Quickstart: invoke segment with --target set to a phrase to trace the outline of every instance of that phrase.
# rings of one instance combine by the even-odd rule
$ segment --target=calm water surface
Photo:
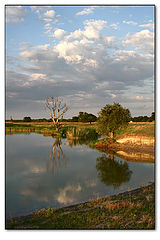
[[[13,134],[15,135],[6,136],[6,217],[13,217],[28,214],[38,209],[52,207],[60,207],[86,201],[88,200],[107,195],[111,195],[139,187],[146,184],[151,181],[154,181],[154,164],[152,163],[128,162],[116,156],[102,153],[85,145],[74,145],[72,141],[65,139],[58,140],[51,137],[45,137],[39,134],[31,134],[27,135],[23,134]]]

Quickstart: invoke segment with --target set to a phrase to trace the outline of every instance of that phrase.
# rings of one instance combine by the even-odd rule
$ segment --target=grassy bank
[[[54,209],[51,208],[47,209],[42,209],[33,213],[33,214],[27,216],[14,218],[8,220],[6,224],[6,229],[155,229],[155,199],[154,184],[152,183],[151,185],[144,187],[131,191],[126,192],[118,195],[101,198],[84,203],[79,204],[69,207]]]
[[[101,140],[97,140],[98,134],[96,131],[96,123],[92,123],[68,122],[64,122],[58,133],[54,128],[52,123],[40,122],[26,122],[28,123],[22,122],[6,122],[5,131],[6,129],[6,134],[23,133],[29,133],[33,132],[42,134],[46,136],[61,137],[66,137],[69,139],[88,139],[89,141],[88,145],[93,148],[97,147],[100,148],[109,148],[114,151],[119,150],[125,149],[132,150],[137,149],[141,150],[145,148],[146,150],[146,147],[134,144],[115,144],[115,141],[120,138],[124,139],[128,136],[132,136],[132,140],[135,136],[137,141],[142,137],[149,138],[148,142],[151,138],[154,140],[154,136],[155,124],[153,123],[130,123],[127,128],[121,130],[116,132],[115,133],[114,139],[110,139],[103,135]],[[150,148],[154,151],[153,144]]]
[[[34,125],[30,124],[20,123],[22,124],[16,123],[6,123],[5,130],[6,134],[23,133],[39,133],[45,135],[52,135],[59,136],[62,134],[57,132],[56,132],[53,126],[49,125],[50,126],[45,126],[44,124],[44,126],[33,124]]]
[[[127,128],[116,132],[115,135],[116,138],[121,137],[123,135],[130,135],[132,134],[136,136],[153,137],[154,137],[155,131],[155,126],[154,122],[147,122],[143,123],[130,123]]]
[[[155,124],[153,123],[130,123],[126,128],[115,132],[114,137],[113,139],[106,137],[105,136],[98,140],[90,143],[90,146],[94,148],[95,147],[98,149],[106,151],[105,150],[107,149],[115,152],[119,150],[134,151],[150,151],[154,152],[155,129]]]
[[[23,133],[34,133],[32,132],[39,133],[45,135],[49,135],[61,137],[66,137],[66,136],[71,139],[75,138],[76,139],[87,139],[91,138],[95,139],[99,136],[98,135],[95,129],[95,124],[83,123],[65,123],[61,125],[63,126],[59,129],[58,133],[55,129],[52,123],[48,123],[42,122],[43,123],[37,122],[26,122],[28,123],[22,122],[6,122],[5,129],[6,134]]]
[[[52,123],[48,122],[15,122],[7,121],[6,124],[5,128],[7,133],[11,131],[13,132],[14,130],[17,131],[30,131],[34,130],[54,132],[54,128]],[[141,136],[154,137],[154,130],[155,124],[151,122],[147,122],[145,123],[130,123],[127,128],[124,129],[119,131],[115,132],[115,137],[120,137],[123,135],[132,134]],[[62,127],[74,127],[79,129],[90,128],[96,129],[96,121],[95,123],[91,123],[71,122],[63,122],[62,125]]]

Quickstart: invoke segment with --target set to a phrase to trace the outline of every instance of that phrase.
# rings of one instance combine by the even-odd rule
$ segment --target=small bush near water
[[[68,128],[66,136],[68,137],[66,138],[75,139],[79,139],[77,138],[84,139],[97,139],[98,135],[98,134],[95,129],[89,128],[81,128],[71,127],[73,128]]]

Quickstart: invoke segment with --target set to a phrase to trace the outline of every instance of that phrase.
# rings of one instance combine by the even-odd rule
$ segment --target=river
[[[61,207],[87,201],[99,197],[116,194],[143,186],[154,180],[154,163],[127,161],[115,155],[107,153],[103,153],[91,148],[85,144],[76,144],[72,141],[67,139],[57,139],[50,136],[46,137],[42,135],[33,133],[31,134],[15,134],[6,136],[6,218],[29,214],[37,209],[52,207]]]

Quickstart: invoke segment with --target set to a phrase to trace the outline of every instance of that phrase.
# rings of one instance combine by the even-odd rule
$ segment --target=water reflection
[[[83,139],[79,139],[81,138],[77,139],[70,138],[66,139],[68,140],[68,144],[70,147],[74,147],[74,146],[86,144],[87,145],[89,141],[90,140]]]
[[[63,152],[62,147],[61,148],[62,143],[61,139],[57,138],[56,138],[51,150],[49,157],[48,165],[47,168],[48,170],[51,169],[53,174],[55,170],[60,168],[64,163],[64,165],[66,168],[67,160]]]
[[[110,155],[102,154],[102,156],[97,158],[96,161],[96,168],[98,172],[98,175],[101,181],[108,186],[108,185],[112,185],[115,187],[113,188],[118,188],[122,183],[127,182],[129,181],[132,173],[133,172],[129,170],[128,163],[126,162],[115,160],[114,159],[114,155]]]
[[[134,189],[146,184],[149,182],[154,180],[154,164],[149,164],[137,162],[126,162],[119,157],[110,153],[101,154],[98,150],[90,148],[80,141],[75,141],[71,140],[69,145],[68,139],[55,139],[38,134],[33,134],[27,135],[21,134],[16,134],[11,136],[6,136],[6,213],[8,217],[28,214],[36,209],[52,207],[60,207],[67,205],[74,204],[96,198],[98,196],[112,195],[129,189]],[[76,145],[70,145],[76,143]]]
[[[123,151],[119,151],[115,153],[117,156],[125,160],[130,161],[134,161],[146,163],[153,163],[155,158],[154,153],[153,151],[149,152],[141,152],[135,151],[137,152],[133,151],[135,152],[131,151],[129,152]]]

